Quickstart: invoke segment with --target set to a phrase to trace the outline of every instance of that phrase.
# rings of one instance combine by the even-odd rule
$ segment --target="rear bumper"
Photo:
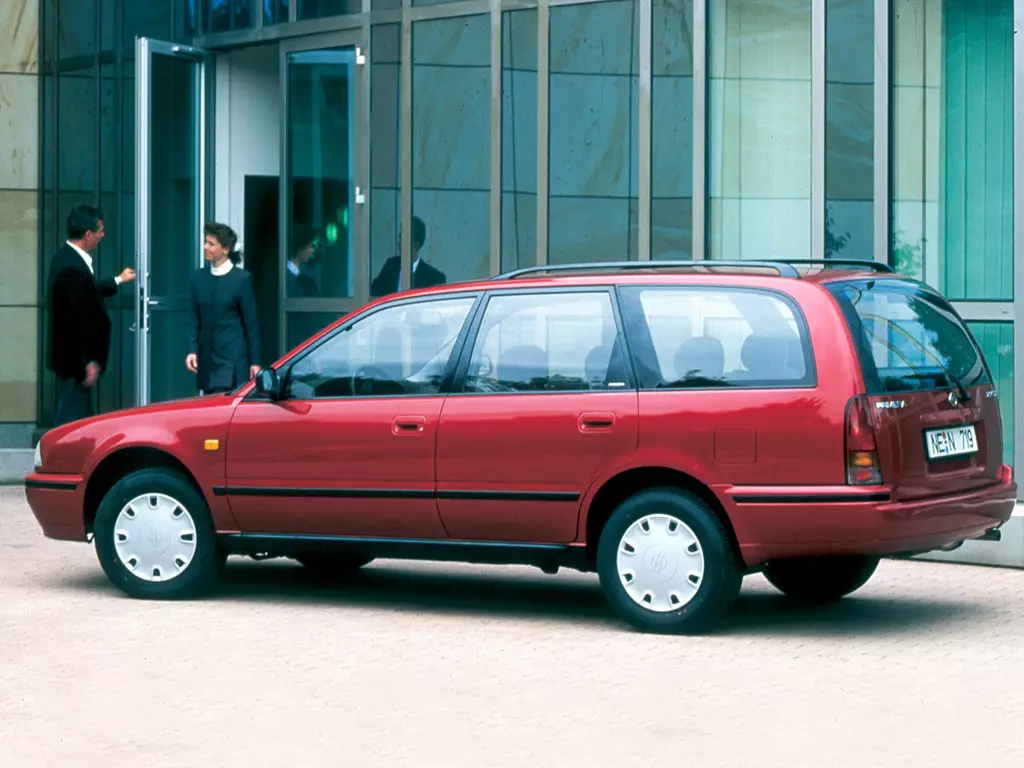
[[[45,536],[52,539],[75,541],[87,541],[84,519],[84,503],[85,485],[82,476],[38,474],[29,474],[25,480],[25,491],[27,501]]]
[[[733,487],[724,491],[726,506],[735,530],[745,564],[750,568],[775,558],[843,554],[907,555],[918,554],[976,538],[1006,522],[1012,515],[1016,502],[1017,488],[1011,467],[1003,466],[997,484],[972,493],[908,502],[894,502],[885,488],[864,489],[847,487]]]

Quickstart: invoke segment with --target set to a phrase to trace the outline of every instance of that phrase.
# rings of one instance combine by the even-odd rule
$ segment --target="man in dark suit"
[[[98,207],[79,205],[70,212],[67,222],[67,242],[52,257],[48,279],[48,304],[50,323],[48,339],[47,367],[56,374],[58,399],[56,427],[92,415],[91,391],[107,365],[111,335],[111,323],[102,299],[116,294],[119,285],[133,281],[136,273],[130,268],[124,269],[118,277],[102,281],[95,277],[91,253],[95,251],[104,237],[103,213]]]
[[[419,252],[425,242],[426,230],[424,222],[417,217],[413,217],[412,268],[411,288],[423,288],[446,284],[446,274],[419,258]],[[400,254],[391,258],[385,263],[377,277],[371,282],[371,296],[375,298],[385,296],[400,290],[401,276],[401,258]]]

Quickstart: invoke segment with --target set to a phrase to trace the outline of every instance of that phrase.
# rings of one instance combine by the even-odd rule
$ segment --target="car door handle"
[[[400,417],[396,417],[393,422],[393,433],[397,435],[413,435],[423,433],[426,425],[426,418],[421,416],[404,416]]]
[[[615,418],[613,414],[607,413],[584,413],[579,418],[579,428],[581,432],[604,431],[611,430],[614,426]]]

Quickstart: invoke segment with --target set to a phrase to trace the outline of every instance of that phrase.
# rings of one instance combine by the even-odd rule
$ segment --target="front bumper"
[[[87,541],[84,514],[85,483],[81,476],[34,473],[27,476],[25,480],[26,499],[45,536],[52,539],[74,541]]]

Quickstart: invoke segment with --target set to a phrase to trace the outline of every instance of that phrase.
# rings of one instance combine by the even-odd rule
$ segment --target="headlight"
[[[37,443],[35,448],[34,461],[34,466],[37,471],[42,468],[43,463],[41,447],[41,443]]]

